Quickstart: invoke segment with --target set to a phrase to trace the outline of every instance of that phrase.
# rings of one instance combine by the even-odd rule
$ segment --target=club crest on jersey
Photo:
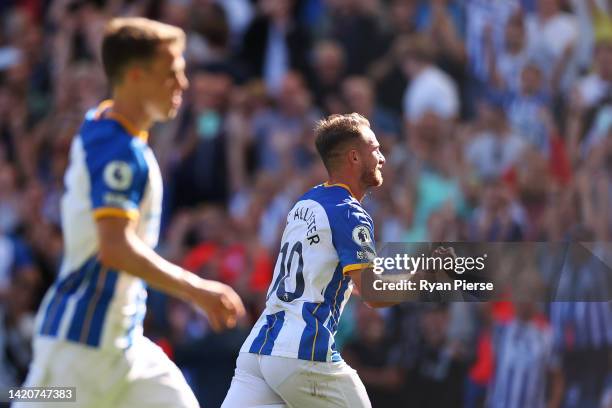
[[[126,190],[131,186],[133,177],[132,169],[128,163],[123,161],[110,161],[104,169],[103,177],[106,184],[111,188],[115,190]]]
[[[352,238],[355,243],[361,246],[364,246],[368,244],[372,243],[372,241],[369,230],[366,226],[360,225],[354,228],[352,232]]]

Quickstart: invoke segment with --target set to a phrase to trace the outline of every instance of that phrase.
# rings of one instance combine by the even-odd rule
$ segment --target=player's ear
[[[349,150],[349,160],[352,162],[350,163],[357,164],[359,161],[359,154],[357,150],[358,149],[353,149]]]

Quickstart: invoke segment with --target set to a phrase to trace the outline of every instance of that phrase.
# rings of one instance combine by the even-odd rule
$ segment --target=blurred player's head
[[[114,94],[121,93],[142,104],[142,109],[151,121],[163,121],[174,118],[182,100],[182,94],[188,84],[184,71],[185,62],[182,56],[185,45],[185,33],[180,28],[143,18],[115,18],[110,21],[105,30],[102,46],[102,61],[106,75],[113,89]]]
[[[339,176],[356,178],[360,185],[365,188],[379,186],[383,181],[381,170],[386,160],[379,149],[379,144],[374,133],[370,128],[369,121],[357,113],[342,115],[333,115],[317,123],[315,130],[316,147],[328,172],[331,177]]]

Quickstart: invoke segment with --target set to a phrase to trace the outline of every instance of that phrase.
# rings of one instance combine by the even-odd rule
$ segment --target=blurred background
[[[327,177],[314,149],[312,129],[316,120],[332,113],[360,112],[370,120],[387,160],[384,185],[368,194],[363,203],[374,218],[377,242],[462,241],[609,241],[612,230],[612,0],[0,0],[0,387],[20,385],[27,372],[34,314],[45,290],[53,281],[63,254],[59,207],[69,147],[86,110],[109,96],[100,64],[99,47],[104,24],[113,15],[145,16],[182,27],[188,34],[186,56],[190,86],[177,120],[154,127],[150,141],[160,163],[166,188],[160,254],[205,277],[222,280],[237,289],[248,305],[249,317],[238,330],[213,335],[205,319],[183,304],[151,290],[145,330],[182,369],[203,406],[218,407],[228,389],[239,347],[263,306],[287,213],[296,198]],[[369,309],[353,299],[345,310],[336,342],[348,363],[358,370],[375,407],[543,407],[612,408],[611,352],[612,318],[610,302],[538,303],[408,303],[381,311]],[[567,266],[575,276],[572,286],[588,292],[598,281],[579,282],[585,263],[578,258]]]

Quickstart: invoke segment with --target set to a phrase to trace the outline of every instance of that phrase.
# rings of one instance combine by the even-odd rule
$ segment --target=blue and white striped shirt
[[[271,355],[315,361],[341,361],[334,339],[342,311],[351,293],[353,284],[347,272],[364,268],[375,255],[373,236],[373,222],[358,200],[353,197],[348,187],[340,184],[331,185],[323,184],[312,189],[302,196],[289,212],[280,250],[267,300],[265,309],[246,340],[241,351],[263,355]]]
[[[93,347],[124,349],[132,344],[135,336],[142,335],[142,324],[146,309],[146,284],[135,276],[102,266],[98,258],[99,245],[95,219],[102,217],[124,217],[136,220],[136,234],[151,248],[157,245],[161,213],[162,185],[161,175],[156,160],[146,142],[146,132],[137,132],[125,119],[106,112],[113,104],[108,101],[88,112],[78,135],[74,138],[71,148],[69,166],[65,175],[65,191],[61,203],[62,225],[65,248],[62,266],[55,282],[45,296],[37,315],[36,335],[80,343]]]

